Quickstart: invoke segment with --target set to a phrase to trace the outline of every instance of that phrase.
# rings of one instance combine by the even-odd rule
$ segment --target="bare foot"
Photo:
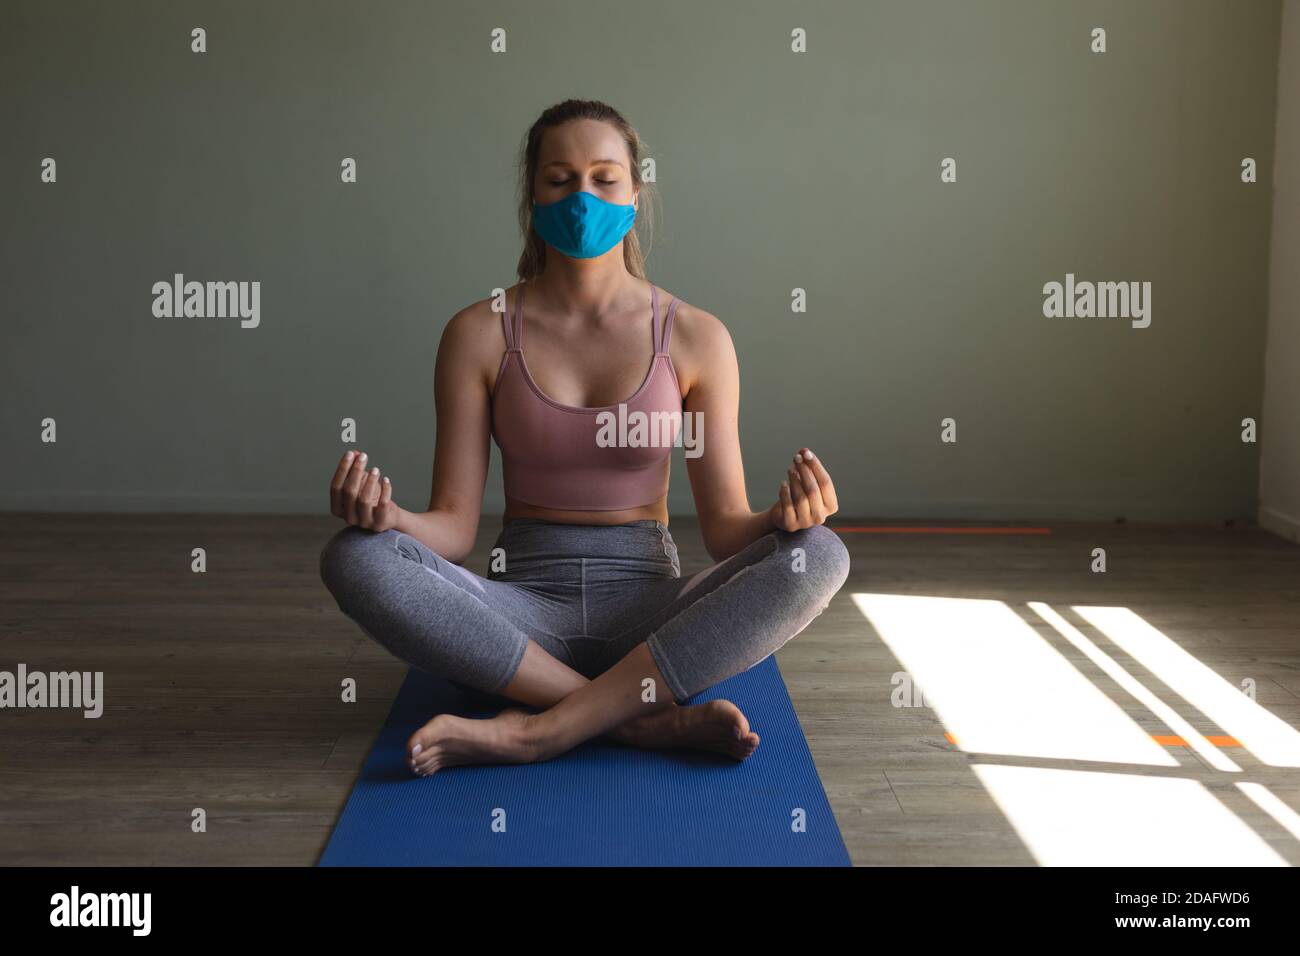
[[[650,749],[691,748],[723,753],[742,761],[750,756],[759,744],[759,735],[751,731],[747,719],[735,704],[727,700],[718,699],[691,706],[672,706],[622,724],[606,735],[627,745]]]
[[[539,753],[530,742],[527,730],[532,715],[522,707],[509,707],[491,719],[468,719],[449,714],[434,716],[407,741],[408,766],[419,776],[427,776],[445,767],[466,764],[513,764],[533,762]]]

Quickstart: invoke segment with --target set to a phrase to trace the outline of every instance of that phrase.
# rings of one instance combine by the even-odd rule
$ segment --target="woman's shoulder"
[[[512,286],[507,290],[495,290],[488,296],[467,305],[452,315],[442,331],[439,348],[440,360],[459,367],[474,367],[490,389],[493,384],[496,371],[502,360],[506,345],[502,316],[506,300],[505,291],[509,292],[509,304],[514,305],[516,287]]]
[[[735,365],[736,361],[733,343],[730,334],[722,320],[707,310],[678,298],[672,326],[669,352],[680,379],[689,386],[709,371]],[[663,301],[671,301],[675,296],[661,288],[659,293],[667,298]]]
[[[694,305],[660,287],[660,293],[664,301],[670,302],[675,298],[676,302],[670,343],[680,341],[704,350],[715,349],[730,342],[730,335],[723,321],[712,313],[699,306]]]
[[[466,347],[504,347],[504,315],[508,307],[512,307],[515,301],[517,285],[505,289],[495,289],[489,296],[471,303],[454,313],[448,321],[443,333],[444,340],[449,340]]]

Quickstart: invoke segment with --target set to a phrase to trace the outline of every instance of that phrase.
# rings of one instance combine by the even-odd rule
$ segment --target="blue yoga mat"
[[[409,672],[321,858],[320,866],[847,866],[851,863],[774,657],[697,695],[689,704],[724,696],[739,706],[762,741],[746,761],[693,750],[640,750],[597,738],[547,762],[523,765],[449,767],[423,779],[412,775],[405,765],[404,746],[412,732],[438,712],[488,717],[509,701],[495,697],[496,708],[450,683],[415,670]]]

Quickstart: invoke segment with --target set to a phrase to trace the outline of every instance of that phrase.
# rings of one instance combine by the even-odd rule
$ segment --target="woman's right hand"
[[[367,455],[363,452],[348,451],[341,459],[330,486],[331,513],[349,523],[378,533],[395,527],[401,510],[392,500],[390,479],[381,476],[378,467],[366,471]]]

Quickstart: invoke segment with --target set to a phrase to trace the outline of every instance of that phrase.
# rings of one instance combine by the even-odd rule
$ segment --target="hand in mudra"
[[[366,470],[367,454],[349,451],[341,459],[330,486],[331,513],[350,524],[378,532],[394,528],[401,509],[392,501],[391,481],[386,477],[382,477],[377,467]]]
[[[795,531],[824,523],[825,519],[838,510],[838,503],[830,475],[820,461],[809,449],[803,448],[794,454],[794,464],[787,472],[787,480],[781,483],[778,500],[769,511],[773,527],[787,531]]]

